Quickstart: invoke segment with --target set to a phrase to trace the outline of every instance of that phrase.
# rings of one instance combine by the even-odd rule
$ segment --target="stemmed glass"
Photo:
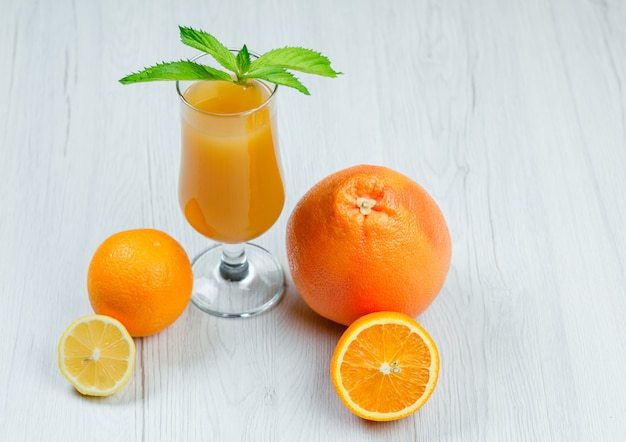
[[[248,242],[268,230],[278,218],[284,205],[284,190],[281,172],[276,122],[276,85],[253,80],[246,87],[222,81],[177,81],[176,86],[181,102],[181,160],[179,182],[179,202],[185,218],[194,229],[206,237],[220,243],[203,251],[192,260],[194,279],[192,302],[203,311],[220,317],[248,317],[267,310],[279,301],[284,292],[284,276],[280,264],[267,250]],[[202,54],[192,60],[199,62],[208,55]]]

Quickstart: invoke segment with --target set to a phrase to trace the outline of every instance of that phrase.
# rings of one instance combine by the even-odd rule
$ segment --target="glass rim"
[[[182,82],[188,82],[192,83],[198,81],[225,81],[223,80],[176,80],[176,89],[181,102],[194,111],[207,115],[215,117],[239,117],[253,114],[266,107],[267,107],[274,98],[278,89],[278,85],[258,79],[253,79],[256,81],[269,88],[271,92],[269,96],[262,104],[254,108],[240,112],[228,113],[217,113],[204,110],[195,106],[185,99],[182,91],[181,93],[180,84]],[[200,53],[189,60],[191,61],[195,61],[203,57],[208,56],[210,57],[210,54],[204,53]],[[249,50],[249,54],[255,58],[259,58],[260,55]],[[230,52],[236,53],[239,51],[229,47]]]

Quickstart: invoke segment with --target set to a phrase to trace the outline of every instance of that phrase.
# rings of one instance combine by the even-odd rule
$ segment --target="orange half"
[[[330,366],[331,378],[336,391],[345,406],[361,418],[376,421],[388,421],[400,419],[413,413],[423,406],[431,395],[437,383],[439,368],[439,357],[437,349],[433,341],[426,331],[413,319],[405,314],[393,312],[379,312],[366,315],[358,319],[344,332],[335,349]]]

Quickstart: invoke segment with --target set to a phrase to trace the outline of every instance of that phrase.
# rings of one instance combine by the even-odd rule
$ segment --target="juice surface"
[[[281,213],[284,202],[284,189],[279,165],[275,111],[272,105],[267,105],[255,111],[250,111],[263,105],[271,93],[267,87],[257,82],[245,87],[222,81],[200,81],[192,84],[184,93],[185,100],[204,113],[182,104],[182,148],[179,190],[179,202],[187,220],[198,232],[214,240],[226,243],[244,242],[259,236],[272,226]]]
[[[187,102],[191,103],[195,107],[201,110],[217,114],[233,114],[252,110],[260,106],[268,99],[270,92],[266,87],[257,82],[250,82],[248,86],[243,86],[228,82],[222,81],[201,81],[193,83],[185,92],[184,96]]]

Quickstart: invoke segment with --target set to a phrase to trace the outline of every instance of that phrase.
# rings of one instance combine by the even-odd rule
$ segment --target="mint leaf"
[[[289,70],[335,78],[342,73],[333,69],[328,58],[316,51],[299,47],[285,47],[269,51],[253,61],[245,44],[236,55],[209,33],[188,27],[179,26],[181,41],[186,45],[199,50],[211,56],[230,73],[188,60],[157,64],[126,76],[119,81],[123,84],[164,80],[220,80],[233,82],[244,86],[248,79],[257,79],[294,88],[305,94],[310,95],[308,90]],[[231,73],[235,75],[235,80]]]
[[[236,57],[238,69],[237,70],[237,76],[240,80],[248,70],[251,62],[249,53],[246,45],[245,44],[238,53]]]
[[[232,77],[228,73],[203,65],[198,64],[187,60],[172,62],[162,63],[149,67],[145,68],[141,71],[129,75],[119,80],[123,84],[130,84],[140,82],[144,82],[166,80],[219,80],[232,81]]]
[[[179,26],[181,41],[186,45],[204,52],[210,55],[221,65],[225,68],[233,72],[237,72],[237,61],[233,53],[214,37],[209,33],[199,30],[195,30],[189,27],[185,27]]]
[[[274,66],[306,73],[320,75],[333,78],[342,73],[334,71],[331,67],[329,59],[318,52],[312,50],[299,47],[286,47],[275,49],[265,53],[251,63],[250,72],[253,72],[261,67]]]
[[[274,66],[268,66],[266,67],[260,67],[255,70],[248,73],[247,78],[255,78],[267,81],[275,84],[282,85],[294,88],[298,90],[306,95],[310,95],[308,89],[292,74],[283,68]]]

